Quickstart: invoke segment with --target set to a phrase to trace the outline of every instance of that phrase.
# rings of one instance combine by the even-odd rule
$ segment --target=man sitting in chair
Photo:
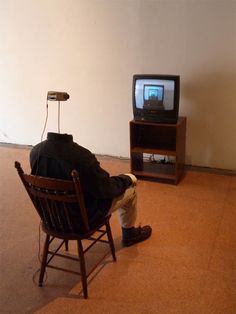
[[[67,180],[72,180],[71,173],[74,169],[78,171],[84,195],[90,226],[94,227],[100,223],[106,216],[118,210],[122,231],[122,242],[124,246],[130,246],[134,244],[145,240],[150,237],[152,231],[151,227],[147,225],[142,227],[135,227],[135,223],[137,214],[137,203],[136,184],[137,180],[135,176],[131,174],[123,174],[116,176],[110,176],[108,172],[101,168],[99,163],[95,156],[87,149],[79,145],[73,141],[73,136],[68,134],[48,133],[46,140],[34,146],[30,153],[31,173],[35,175]]]

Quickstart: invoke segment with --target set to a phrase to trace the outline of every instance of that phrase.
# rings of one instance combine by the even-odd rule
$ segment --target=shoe
[[[150,237],[152,232],[152,228],[148,225],[142,227],[140,226],[136,228],[133,228],[132,233],[129,235],[123,236],[122,241],[123,246],[125,246],[127,247],[143,241]]]

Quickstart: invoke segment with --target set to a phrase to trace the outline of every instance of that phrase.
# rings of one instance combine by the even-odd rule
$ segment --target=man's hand
[[[132,181],[132,186],[136,186],[137,184],[137,180],[136,176],[130,173],[126,173],[125,175],[130,177]]]

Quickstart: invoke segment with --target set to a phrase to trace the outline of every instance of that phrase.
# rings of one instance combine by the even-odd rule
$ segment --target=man
[[[124,246],[129,246],[147,239],[151,234],[152,230],[150,226],[135,227],[135,223],[137,214],[137,210],[136,177],[131,174],[123,174],[116,176],[110,176],[108,172],[101,168],[99,163],[94,155],[90,151],[74,142],[72,135],[53,133],[48,133],[46,140],[36,145],[31,151],[30,155],[31,173],[37,175],[68,180],[72,180],[71,173],[73,169],[78,170],[84,195],[86,207],[88,212],[89,223],[92,228],[97,225],[102,221],[106,215],[118,210],[122,231],[122,242]],[[77,216],[78,210],[72,209],[75,219],[80,218]]]

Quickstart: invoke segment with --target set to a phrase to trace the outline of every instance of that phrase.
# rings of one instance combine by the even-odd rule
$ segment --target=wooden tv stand
[[[177,184],[181,178],[184,172],[185,156],[186,128],[186,117],[179,117],[176,124],[165,124],[130,120],[130,148],[131,168],[131,172],[138,177],[144,177],[157,179],[171,183]]]

